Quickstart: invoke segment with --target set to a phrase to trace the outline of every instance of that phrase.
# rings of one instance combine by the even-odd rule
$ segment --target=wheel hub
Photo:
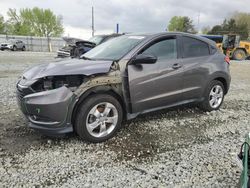
[[[105,118],[102,114],[99,120],[100,122],[104,122],[106,120],[106,116]]]

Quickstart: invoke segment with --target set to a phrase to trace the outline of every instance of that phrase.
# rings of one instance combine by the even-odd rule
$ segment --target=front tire
[[[13,51],[17,51],[17,47],[15,46],[13,46]]]
[[[112,138],[121,127],[123,112],[121,105],[116,98],[110,95],[106,94],[94,94],[83,101],[78,109],[76,117],[75,126],[75,130],[78,135],[83,139],[87,141],[96,143],[97,142],[102,142]]]
[[[207,111],[209,112],[214,110],[218,110],[222,104],[223,103],[225,90],[224,86],[221,82],[217,80],[213,80],[208,86],[206,89],[205,93],[204,100],[200,105],[200,107],[203,111]]]

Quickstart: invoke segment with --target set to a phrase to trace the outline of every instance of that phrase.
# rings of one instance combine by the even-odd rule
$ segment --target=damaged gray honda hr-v
[[[230,86],[229,61],[217,48],[214,42],[202,37],[183,33],[158,33],[156,34],[129,34],[111,40],[98,46],[85,54],[79,59],[72,59],[54,63],[42,64],[29,69],[21,77],[17,84],[17,95],[19,106],[29,122],[29,127],[39,130],[46,134],[63,134],[75,131],[83,139],[92,142],[102,142],[112,137],[121,127],[122,121],[134,118],[140,114],[189,103],[195,103],[203,110],[210,111],[219,109]]]

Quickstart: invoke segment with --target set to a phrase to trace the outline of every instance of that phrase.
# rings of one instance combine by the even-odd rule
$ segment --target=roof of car
[[[116,33],[112,33],[114,34],[107,34],[95,35],[96,36],[104,37],[115,36],[120,36],[125,34]]]
[[[148,38],[152,38],[157,37],[171,35],[179,35],[186,36],[198,39],[210,44],[211,45],[216,46],[215,42],[207,38],[203,37],[199,35],[192,34],[183,32],[161,32],[157,33],[130,33],[125,35],[132,36],[144,36]]]

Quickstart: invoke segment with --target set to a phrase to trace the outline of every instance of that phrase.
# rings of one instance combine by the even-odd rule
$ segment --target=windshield
[[[124,55],[125,55],[142,41],[145,37],[143,36],[122,36],[110,40],[96,47],[83,55],[82,58],[92,59],[97,60],[112,60],[112,61],[121,59]]]
[[[91,42],[96,43],[94,44],[99,45],[101,42],[103,38],[103,36],[96,36],[92,37],[88,40]]]

